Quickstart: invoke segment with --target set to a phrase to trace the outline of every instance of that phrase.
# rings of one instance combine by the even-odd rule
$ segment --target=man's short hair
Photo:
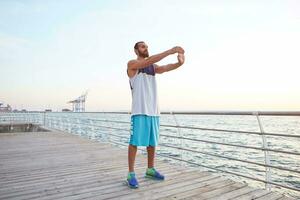
[[[136,42],[134,46],[134,49],[138,49],[138,45],[141,43],[144,43],[144,41],[138,41],[140,42]]]

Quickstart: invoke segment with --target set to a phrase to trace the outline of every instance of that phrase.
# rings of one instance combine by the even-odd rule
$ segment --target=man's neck
[[[146,58],[138,56],[137,59],[138,60],[142,60],[146,59]]]

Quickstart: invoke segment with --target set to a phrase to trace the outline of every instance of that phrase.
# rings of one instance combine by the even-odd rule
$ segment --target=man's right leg
[[[127,178],[127,183],[129,187],[134,188],[138,188],[138,182],[135,176],[134,167],[136,154],[137,150],[137,146],[131,145],[131,143],[128,147],[128,166],[129,170]]]
[[[130,144],[128,148],[128,162],[129,172],[134,172],[134,167],[136,154],[137,150],[137,146],[134,146]]]

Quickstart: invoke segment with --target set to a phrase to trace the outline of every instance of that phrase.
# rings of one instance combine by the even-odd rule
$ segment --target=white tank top
[[[148,67],[137,70],[136,74],[133,77],[129,78],[129,80],[132,96],[132,100],[131,115],[135,115],[142,114],[150,116],[158,116],[160,115],[157,95],[157,88],[155,76],[155,72],[154,65],[149,65]]]

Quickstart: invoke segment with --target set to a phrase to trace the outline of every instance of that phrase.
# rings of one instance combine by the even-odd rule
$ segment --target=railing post
[[[53,126],[53,119],[50,115],[50,121],[49,125],[51,128],[55,128]]]
[[[69,133],[72,133],[71,123],[71,119],[69,117],[67,120],[67,129]]]
[[[112,140],[112,138],[110,134],[111,133],[113,132],[113,129],[107,129],[106,133],[105,131],[105,137],[107,138],[105,138],[107,142],[111,142]],[[105,118],[105,122],[106,124],[110,122],[109,121],[108,117],[106,113],[104,113]]]
[[[26,125],[29,121],[29,117],[28,116],[24,111],[23,115],[25,119]]]
[[[179,124],[174,113],[171,111],[170,110],[170,114],[174,117],[173,118],[177,127],[177,134],[178,134],[177,136],[181,138],[182,136],[179,126]],[[181,150],[180,156],[181,162],[183,159],[183,150]],[[180,147],[183,148],[183,141],[184,140],[180,139]],[[183,164],[183,162],[180,163]]]
[[[90,138],[93,139],[95,139],[96,134],[95,131],[94,123],[92,119],[89,119],[89,121],[91,125],[91,132],[93,133],[90,134]]]
[[[266,165],[270,165],[270,163],[269,152],[265,149],[269,147],[268,146],[265,135],[264,134],[264,130],[259,116],[258,112],[255,112],[254,114],[256,117],[258,121],[259,126],[262,138],[264,153],[265,163]],[[270,167],[265,166],[265,180],[268,182],[272,181],[271,180],[271,172]],[[269,190],[270,192],[271,188],[271,184],[267,183],[265,183],[265,189]]]
[[[58,120],[56,115],[53,121],[54,121],[54,128],[57,129],[58,129]]]
[[[64,129],[64,125],[62,120],[64,119],[62,117],[58,117],[58,126],[61,131],[65,130]]]
[[[43,115],[43,126],[46,126],[46,112],[44,110]]]
[[[12,121],[13,117],[12,119],[11,114],[9,118],[10,120],[10,124],[9,131],[12,131],[13,129],[13,119]]]
[[[75,134],[79,135],[77,134],[81,135],[83,133],[81,125],[80,120],[81,119],[77,118],[78,132]]]

